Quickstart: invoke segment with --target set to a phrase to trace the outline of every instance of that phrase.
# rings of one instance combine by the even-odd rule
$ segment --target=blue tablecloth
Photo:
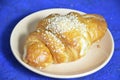
[[[35,80],[46,79],[50,79],[52,80],[52,78],[45,77],[32,72],[33,71],[30,71],[24,67],[19,63],[18,62],[13,55],[10,48],[10,35],[13,29],[18,22],[24,17],[34,12],[45,9],[52,8],[69,8],[79,10],[88,13],[94,13],[101,14],[106,20],[108,24],[108,27],[112,33],[115,43],[115,49],[114,54],[112,58],[108,64],[103,68],[99,71],[95,73],[81,78],[77,78],[77,80],[120,80],[120,0],[0,0],[0,80]]]

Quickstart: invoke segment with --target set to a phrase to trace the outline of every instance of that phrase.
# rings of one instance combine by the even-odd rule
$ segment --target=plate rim
[[[42,12],[52,10],[64,10],[73,11],[85,14],[87,13],[84,13],[84,12],[72,9],[64,8],[49,8],[51,9],[46,9],[42,10],[32,13],[27,16],[26,16],[17,23],[13,29],[11,34],[10,37],[10,45],[12,52],[12,53],[19,63],[21,64],[27,69],[31,71],[40,75],[47,76],[45,77],[58,78],[64,78],[62,79],[69,78],[76,78],[86,76],[94,73],[101,69],[109,62],[113,55],[114,51],[114,40],[112,35],[109,29],[107,27],[107,30],[110,36],[112,43],[112,49],[109,56],[108,57],[106,61],[105,61],[99,66],[92,70],[81,74],[82,73],[78,74],[68,75],[64,75],[52,74],[39,71],[41,70],[37,71],[36,69],[33,69],[22,61],[14,52],[12,45],[12,38],[14,31],[18,25],[20,22],[21,24],[21,20],[22,22],[25,18],[29,18],[28,17],[36,14]]]

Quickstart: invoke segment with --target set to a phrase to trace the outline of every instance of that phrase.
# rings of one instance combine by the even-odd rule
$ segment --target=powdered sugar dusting
[[[49,44],[51,44],[51,48],[53,49],[53,52],[59,53],[60,52],[63,51],[64,48],[66,47],[64,45],[59,38],[56,37],[55,35],[48,31],[45,31],[46,34],[51,36],[51,38],[54,38],[52,40],[54,40],[52,41],[50,39],[48,39],[50,43]],[[54,42],[53,41],[54,41]]]
[[[85,31],[86,29],[86,25],[85,24],[80,22],[79,20],[78,22],[78,17],[72,14],[68,14],[70,15],[64,15],[56,16],[52,18],[48,19],[49,24],[48,25],[46,28],[48,30],[52,31],[54,33],[60,33],[58,34],[66,32],[72,29],[77,29],[77,28],[81,30],[79,31]]]

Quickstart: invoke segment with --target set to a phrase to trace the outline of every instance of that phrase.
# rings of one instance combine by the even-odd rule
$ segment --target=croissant
[[[78,59],[79,59],[86,54],[90,46],[95,42],[99,40],[104,36],[107,29],[107,25],[106,22],[102,16],[95,14],[86,14],[82,15],[78,13],[74,12],[71,12],[66,15],[54,14],[52,14],[41,20],[39,22],[37,26],[35,31],[34,31],[28,35],[25,44],[24,51],[24,55],[23,59],[26,63],[35,67],[37,67],[44,68],[53,63],[56,64],[68,62],[74,61]]]

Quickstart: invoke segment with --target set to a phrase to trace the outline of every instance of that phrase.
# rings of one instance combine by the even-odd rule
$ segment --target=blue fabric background
[[[100,14],[105,17],[106,20],[108,24],[108,27],[112,33],[115,43],[115,49],[114,54],[112,58],[108,64],[103,68],[99,71],[91,75],[80,78],[75,78],[78,80],[120,80],[120,0],[0,0],[0,80],[40,80],[49,80],[47,79],[54,80],[51,78],[45,77],[32,72],[27,69],[20,64],[18,62],[14,57],[11,51],[10,46],[10,35],[12,31],[15,26],[21,19],[30,14],[37,11],[50,8],[69,8],[79,10],[88,13],[95,13]]]

